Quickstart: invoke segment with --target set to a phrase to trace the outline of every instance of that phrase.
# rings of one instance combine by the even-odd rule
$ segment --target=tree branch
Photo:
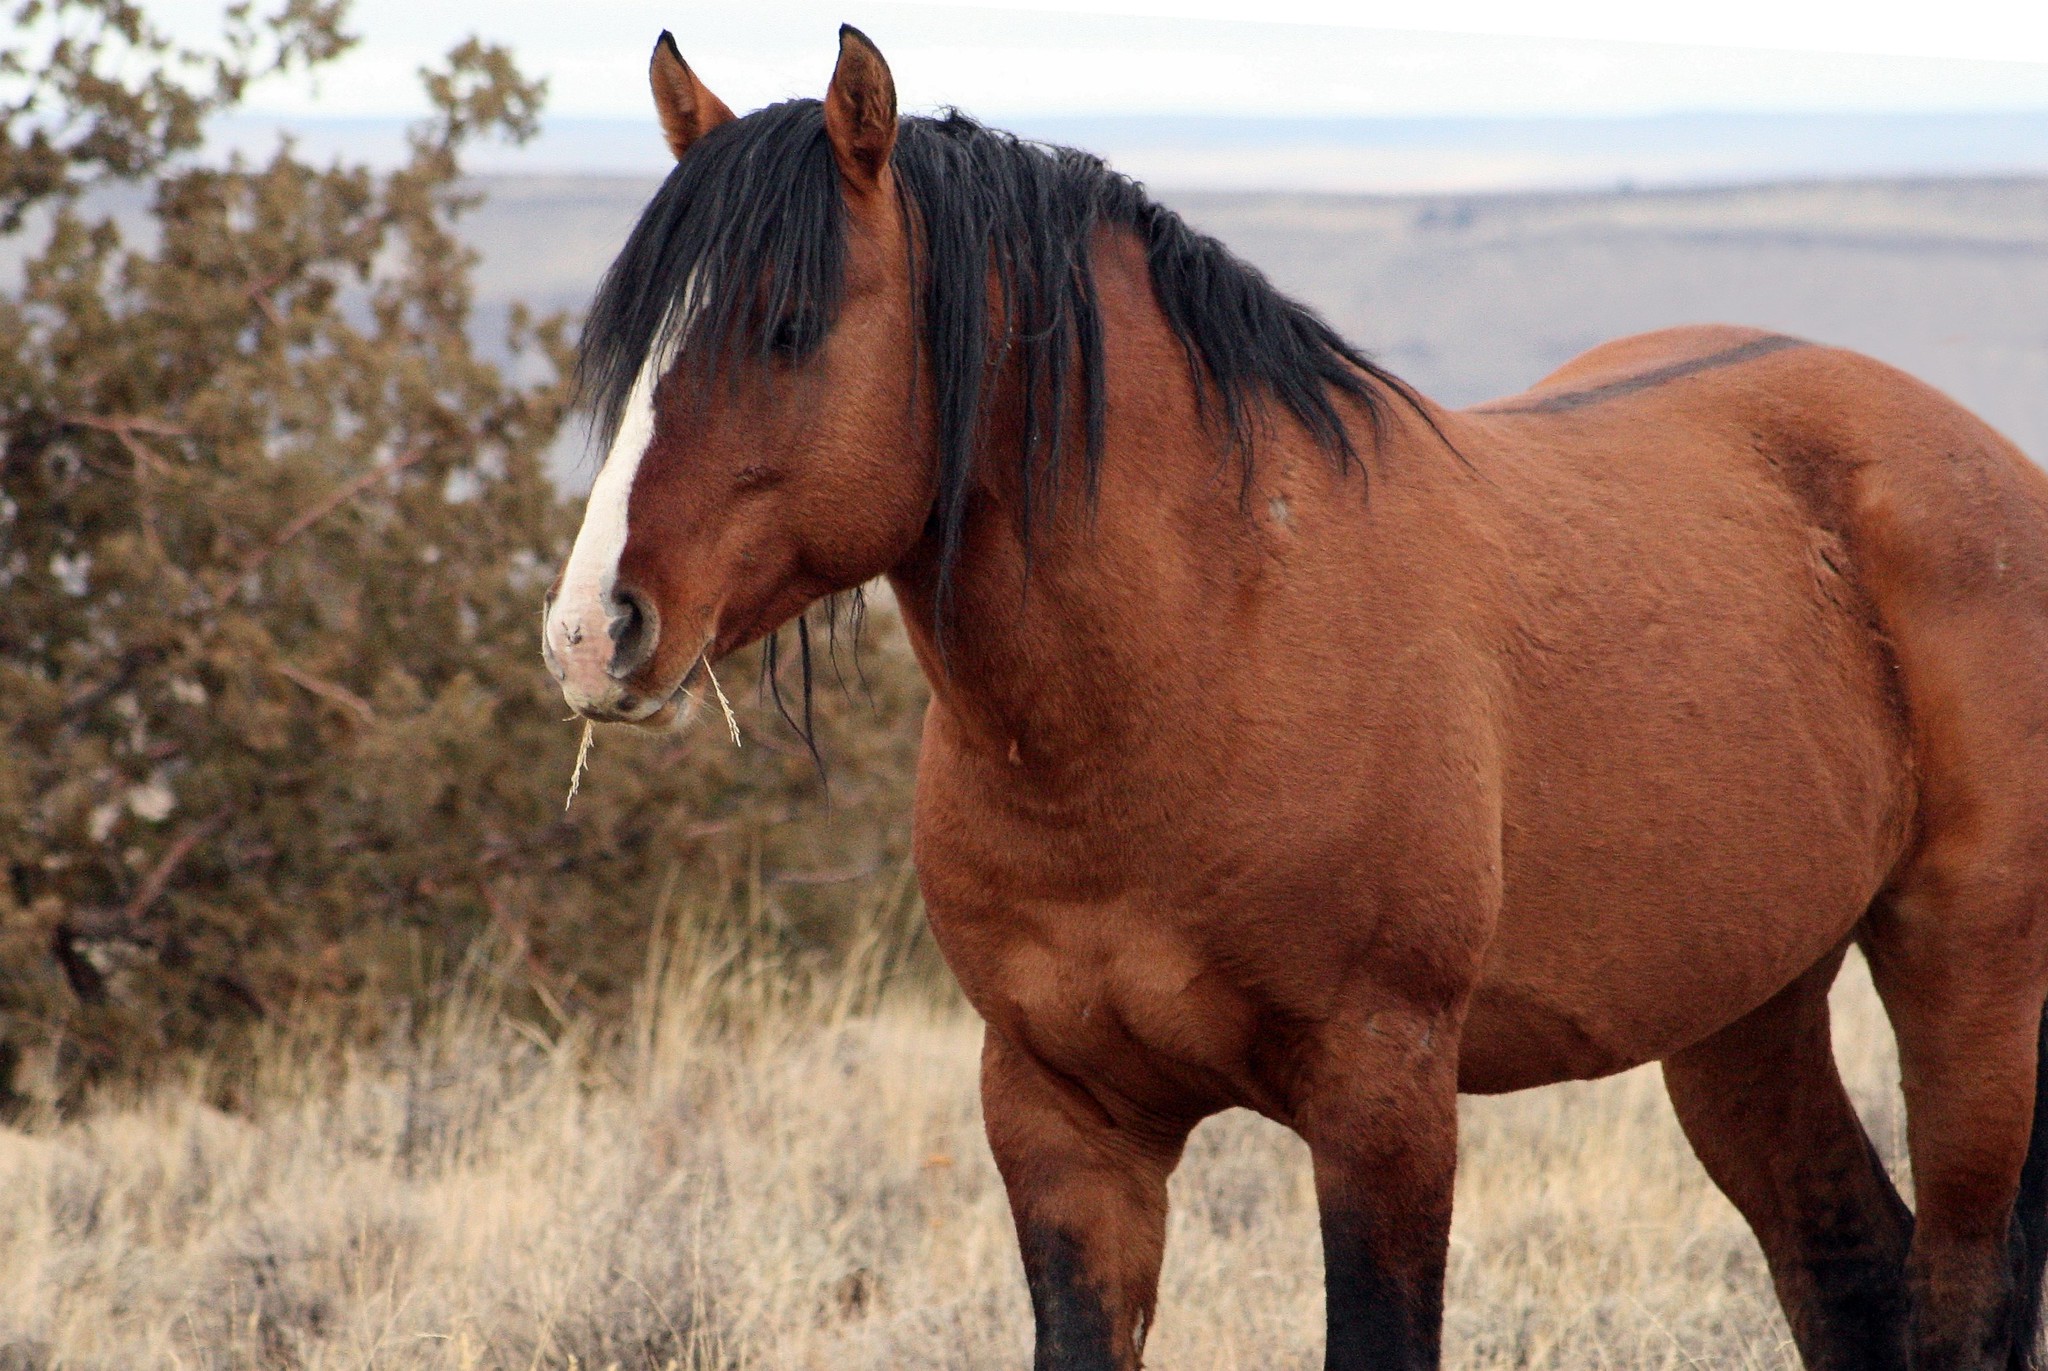
[[[189,436],[189,431],[182,426],[142,416],[126,416],[111,418],[88,415],[74,414],[61,416],[61,422],[69,426],[110,433],[116,437],[137,466],[169,475],[173,470],[164,460],[139,440],[137,434],[177,437]]]
[[[176,871],[199,845],[214,833],[229,816],[230,808],[223,807],[210,816],[191,826],[169,846],[126,903],[119,910],[95,909],[85,911],[59,928],[58,943],[68,951],[72,941],[81,938],[94,940],[118,937],[142,943],[136,931],[150,908],[163,894]]]
[[[426,454],[426,444],[419,444],[343,484],[320,501],[302,512],[283,527],[268,544],[245,559],[240,570],[245,577],[259,569],[288,544],[370,487],[379,479],[399,473],[420,461]]]
[[[171,844],[121,911],[122,922],[132,929],[164,892],[172,876],[200,843],[210,836],[224,823],[230,811],[224,807],[190,828]]]
[[[271,297],[270,292],[290,279],[287,275],[279,274],[251,283],[245,293],[252,303],[265,317],[277,332],[281,334],[287,329],[286,320]]]
[[[276,672],[314,695],[340,706],[354,714],[365,723],[373,723],[376,717],[374,707],[365,699],[337,683],[326,680],[289,663],[279,662],[271,664]]]

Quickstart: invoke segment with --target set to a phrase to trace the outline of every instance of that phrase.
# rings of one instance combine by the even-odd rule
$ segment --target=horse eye
[[[778,321],[770,334],[769,345],[773,353],[784,359],[792,359],[804,352],[811,341],[808,323],[802,314],[791,314]]]

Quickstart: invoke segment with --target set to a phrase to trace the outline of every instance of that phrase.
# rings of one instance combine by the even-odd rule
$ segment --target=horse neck
[[[1098,245],[1095,266],[1104,330],[1108,410],[1097,497],[1091,507],[1077,478],[1069,478],[1054,508],[1037,514],[1028,549],[1023,533],[1022,494],[1014,431],[1001,432],[1015,402],[993,407],[995,437],[982,468],[942,610],[936,540],[930,538],[890,575],[936,702],[959,741],[1019,761],[1081,770],[1129,756],[1203,703],[1195,697],[1258,649],[1232,630],[1259,595],[1267,558],[1252,507],[1240,497],[1241,468],[1200,416],[1185,354],[1158,308],[1142,246],[1127,235]],[[1293,424],[1276,422],[1261,440],[1255,470],[1331,464]],[[1079,418],[1069,439],[1079,451]]]

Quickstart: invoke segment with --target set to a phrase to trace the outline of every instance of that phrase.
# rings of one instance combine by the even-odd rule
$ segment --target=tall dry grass
[[[657,940],[631,1029],[603,1042],[573,1023],[549,1032],[508,1022],[481,973],[429,1023],[373,1051],[340,1051],[309,1032],[272,1040],[236,1114],[213,1109],[204,1078],[0,1138],[0,1368],[901,1368],[1020,1367],[1028,1363],[1028,1310],[1000,1186],[980,1135],[974,1084],[979,1028],[953,1003],[888,987],[903,952],[901,931],[873,936],[844,971],[798,976],[697,935]],[[1748,1232],[1704,1179],[1675,1128],[1652,1068],[1600,1083],[1467,1103],[1450,1284],[1447,1364],[1467,1368],[1792,1368],[1796,1363]],[[1170,1252],[1149,1364],[1172,1371],[1320,1366],[1320,1263],[1306,1153],[1291,1134],[1239,1113],[1199,1129],[1175,1183]],[[1895,1157],[1901,1133],[1889,1036],[1860,965],[1852,964],[1836,993],[1841,1056],[1882,1151]]]

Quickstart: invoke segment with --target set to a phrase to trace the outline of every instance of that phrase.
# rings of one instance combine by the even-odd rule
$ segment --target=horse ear
[[[879,51],[865,35],[850,25],[841,25],[839,57],[824,104],[825,127],[841,173],[852,186],[866,191],[878,185],[888,164],[897,134],[896,94],[890,69]]]
[[[650,82],[663,133],[673,154],[679,161],[693,144],[707,132],[736,118],[730,108],[699,81],[682,57],[670,32],[664,30],[657,40],[650,62]]]

